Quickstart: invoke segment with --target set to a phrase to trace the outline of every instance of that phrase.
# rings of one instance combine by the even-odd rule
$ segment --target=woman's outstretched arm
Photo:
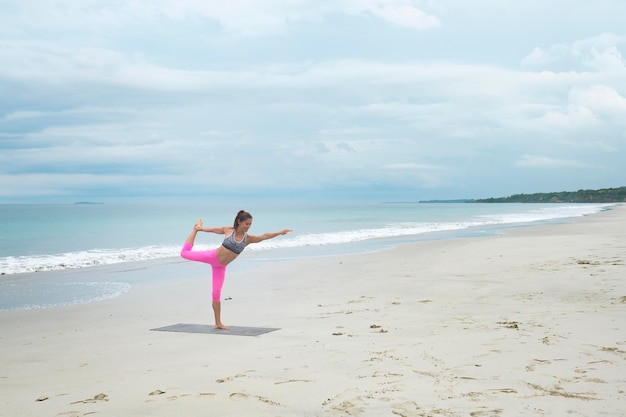
[[[204,232],[219,234],[226,234],[231,232],[233,228],[229,226],[225,226],[221,227],[206,227],[208,228],[202,227],[197,230]]]
[[[194,227],[194,229],[197,233],[199,231],[220,234],[226,234],[231,232],[232,231],[232,227],[227,226],[219,227],[209,227],[207,228],[203,227],[203,223],[202,219],[199,219]]]
[[[266,240],[274,238],[280,235],[284,235],[292,231],[291,229],[284,229],[282,230],[277,232],[273,232],[265,233],[261,235],[258,236],[248,235],[247,240],[248,243],[258,243],[263,241]]]

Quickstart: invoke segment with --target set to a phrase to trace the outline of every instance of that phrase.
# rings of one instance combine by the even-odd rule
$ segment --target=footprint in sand
[[[546,388],[540,385],[527,383],[528,386],[538,391],[542,392],[546,395],[557,397],[570,398],[575,398],[584,400],[589,401],[598,399],[596,392],[568,392],[564,390],[559,386],[555,386],[552,388]]]
[[[512,388],[499,388],[497,389],[490,389],[486,390],[487,392],[494,393],[517,393],[517,390],[516,390]]]
[[[284,384],[288,383],[303,382],[305,383],[312,382],[312,380],[302,379],[289,379],[291,380],[284,381],[280,381],[273,383],[276,385]]]
[[[407,402],[395,404],[392,405],[392,414],[402,417],[417,415],[416,413],[421,409],[414,401],[407,401]]]
[[[366,403],[364,399],[360,394],[358,389],[349,389],[333,397],[323,401],[322,406],[330,408],[333,411],[348,415],[360,415],[363,413]]]
[[[549,360],[533,359],[532,363],[526,366],[526,370],[530,372],[535,370],[536,365],[550,364],[552,362]]]
[[[379,333],[387,333],[388,331],[384,329],[379,325],[375,324],[371,324],[373,325],[370,325],[370,329],[379,329],[378,332]]]
[[[251,398],[251,397],[246,394],[238,392],[235,392],[230,394],[229,398],[235,400],[245,400]],[[252,396],[252,398],[255,398],[261,402],[271,405],[276,406],[283,406],[279,403],[271,400],[261,396]]]
[[[623,356],[626,356],[626,351],[620,349],[615,347],[601,347],[599,350],[602,352],[608,352]]]
[[[501,409],[495,409],[491,410],[482,410],[478,411],[470,412],[470,416],[473,417],[497,417],[501,415],[503,410]]]
[[[510,329],[519,329],[519,323],[514,321],[501,321],[496,323],[499,324],[504,327]]]
[[[255,370],[249,370],[242,373],[237,374],[233,376],[224,378],[220,378],[215,381],[217,383],[222,383],[229,382],[237,378],[240,378],[248,376],[247,374],[255,372]]]
[[[97,394],[92,398],[84,400],[73,402],[70,404],[76,404],[83,403],[87,404],[88,403],[94,403],[100,401],[109,401],[107,395],[103,393],[98,393],[100,394]]]

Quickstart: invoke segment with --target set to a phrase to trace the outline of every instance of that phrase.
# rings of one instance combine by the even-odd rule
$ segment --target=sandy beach
[[[626,204],[570,223],[511,230],[499,236],[427,242],[405,245],[387,252],[276,263],[253,271],[228,272],[223,293],[223,321],[230,325],[281,328],[258,337],[149,331],[158,327],[179,323],[211,324],[209,267],[185,261],[131,272],[181,277],[135,287],[122,297],[96,303],[41,310],[0,312],[0,417],[165,416],[617,416],[626,415]]]

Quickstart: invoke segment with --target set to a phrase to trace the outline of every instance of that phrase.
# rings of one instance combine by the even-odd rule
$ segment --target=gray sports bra
[[[226,237],[223,242],[222,245],[226,248],[237,254],[239,254],[244,250],[246,246],[246,242],[247,234],[244,234],[243,239],[239,242],[235,240],[235,229],[228,237]]]

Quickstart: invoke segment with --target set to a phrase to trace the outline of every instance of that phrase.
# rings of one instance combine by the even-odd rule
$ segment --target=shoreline
[[[179,323],[211,323],[209,271],[202,264],[176,265],[166,273],[180,273],[182,278],[138,285],[120,297],[99,302],[40,310],[0,311],[0,361],[1,416],[155,415],[206,415],[207,410],[224,415],[297,416],[387,415],[424,416],[572,415],[581,416],[620,415],[626,411],[626,288],[625,277],[626,205],[619,206],[563,224],[541,225],[508,230],[503,235],[410,243],[382,252],[289,261],[229,273],[224,289],[222,313],[225,324],[282,328],[259,337],[153,332],[148,329]]]

